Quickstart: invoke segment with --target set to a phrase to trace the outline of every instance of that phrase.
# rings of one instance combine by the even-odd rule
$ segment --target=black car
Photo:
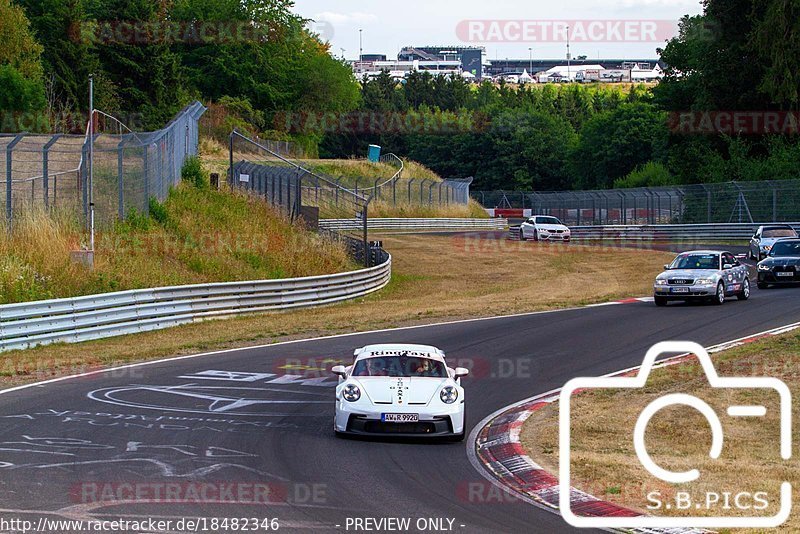
[[[800,283],[800,239],[784,239],[776,242],[765,259],[758,264],[758,280],[757,284],[760,289],[764,289],[771,285],[789,284]]]

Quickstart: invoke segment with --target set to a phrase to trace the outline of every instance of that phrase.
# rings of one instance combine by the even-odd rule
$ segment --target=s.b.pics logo
[[[590,528],[775,528],[787,521],[791,510],[791,484],[784,479],[786,463],[791,457],[791,392],[784,382],[774,377],[719,377],[706,349],[693,342],[663,342],[650,348],[640,369],[621,376],[571,379],[562,390],[559,401],[559,505],[562,516],[572,526]],[[584,481],[635,484],[641,488],[635,504],[624,503],[642,512],[628,517],[599,517],[582,514],[586,500],[594,497],[573,489]],[[666,365],[655,360],[664,353],[696,355],[704,377],[670,374],[677,360],[684,366],[690,359],[687,355]],[[650,375],[658,367],[658,377]]]

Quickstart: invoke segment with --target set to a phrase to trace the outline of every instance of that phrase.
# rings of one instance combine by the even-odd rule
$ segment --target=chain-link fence
[[[470,198],[470,186],[472,178],[457,180],[440,180],[405,177],[400,177],[390,180],[383,178],[363,178],[354,180],[354,191],[371,196],[373,199],[394,207],[408,205],[437,206],[466,205]]]
[[[580,191],[534,192],[477,191],[472,196],[486,208],[513,208],[530,209],[533,215],[549,215],[557,217],[569,225],[666,224],[779,222],[800,220],[800,180],[781,180],[783,181],[731,182],[645,188]]]
[[[301,217],[308,226],[317,228],[319,219],[351,219],[354,223],[331,233],[346,244],[356,260],[368,266],[375,260],[369,246],[367,225],[369,198],[341,185],[334,179],[312,171],[235,131],[231,134],[229,147],[230,167],[227,183],[233,188],[247,191],[260,197],[280,210],[293,220]]]
[[[185,108],[161,131],[142,133],[124,133],[120,124],[105,124],[105,119],[97,114],[93,151],[93,192],[96,222],[103,224],[124,217],[132,209],[147,213],[151,196],[163,201],[171,187],[179,182],[183,164],[188,156],[197,155],[198,135],[198,121],[205,109],[198,101]],[[10,229],[14,219],[28,211],[57,209],[69,212],[88,220],[90,206],[89,183],[89,165],[90,145],[88,136],[72,135],[0,135],[0,168],[4,174],[2,189],[5,206],[4,222]]]

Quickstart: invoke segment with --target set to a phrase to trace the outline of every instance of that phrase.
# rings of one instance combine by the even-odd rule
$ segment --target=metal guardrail
[[[14,304],[0,306],[0,351],[29,348],[38,345],[60,342],[71,343],[161,329],[202,320],[250,313],[318,306],[361,297],[385,287],[391,278],[391,256],[381,250],[383,261],[380,265],[363,270],[320,276],[275,280],[221,283],[137,290],[64,299]]]
[[[735,223],[668,225],[620,225],[598,226],[571,226],[572,240],[609,240],[632,241],[698,241],[721,240],[747,240],[752,237],[759,226],[774,224],[785,224],[793,227],[800,232],[800,222],[792,223]],[[519,240],[519,227],[515,226],[509,229],[509,240]]]
[[[507,220],[503,219],[440,218],[372,218],[368,220],[368,230],[427,231],[458,230],[504,230],[508,224]],[[355,228],[362,224],[358,219],[324,219],[319,221],[320,227],[325,229],[336,230]]]
[[[746,240],[752,237],[759,226],[763,224],[776,224],[774,223],[726,223],[723,224],[652,225],[598,226],[577,226],[571,227],[573,239],[649,240]],[[800,229],[800,223],[778,223],[791,225],[796,229]]]

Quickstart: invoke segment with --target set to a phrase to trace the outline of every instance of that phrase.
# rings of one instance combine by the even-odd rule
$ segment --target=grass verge
[[[778,508],[780,482],[789,481],[796,485],[800,478],[800,463],[780,460],[778,395],[773,393],[711,389],[697,360],[653,371],[644,390],[590,390],[578,394],[572,401],[571,484],[605,500],[639,511],[662,516],[713,515],[776,515]],[[800,331],[775,336],[711,355],[719,376],[768,376],[782,379],[795,394],[800,386]],[[707,402],[721,418],[724,431],[724,445],[721,457],[715,461],[709,458],[711,440],[708,424],[703,416],[688,407],[667,407],[652,418],[646,434],[647,449],[656,463],[669,470],[680,471],[697,468],[702,476],[696,481],[676,487],[656,480],[639,465],[633,445],[633,428],[641,410],[655,399],[669,393],[684,393],[696,396]],[[553,474],[558,473],[558,404],[554,403],[534,412],[523,427],[521,440],[531,458]],[[704,503],[699,510],[694,505],[688,510],[648,510],[648,493],[659,490],[663,502],[675,503],[676,491],[689,492],[693,503]],[[738,493],[759,491],[768,493],[769,508],[761,511],[737,509],[733,500]],[[766,417],[732,419],[725,414],[730,405],[762,405],[767,407]],[[781,531],[800,532],[800,519],[795,513]],[[708,492],[722,494],[720,502],[709,509],[704,505]],[[730,509],[723,509],[725,491],[730,493]],[[795,426],[793,439],[796,444],[800,434]],[[796,413],[797,400],[792,406]]]
[[[430,182],[442,182],[441,177],[423,165],[412,161],[405,161],[403,177],[397,186],[397,203],[387,200],[392,191],[387,187],[381,193],[388,198],[377,198],[370,203],[369,216],[379,218],[390,217],[413,218],[488,218],[487,214],[480,204],[471,199],[467,205],[440,205],[408,201],[408,178],[413,178],[412,189],[414,198],[419,197],[419,188],[423,180]],[[353,189],[357,184],[360,192],[366,187],[366,196],[371,195],[376,179],[379,184],[392,177],[397,171],[396,167],[381,163],[372,163],[364,159],[350,159],[320,160],[299,160],[299,163],[310,169],[341,180],[340,185]],[[221,143],[209,138],[201,138],[200,143],[200,153],[205,166],[212,172],[218,173],[224,181],[229,163],[228,150]],[[423,194],[427,194],[438,200],[438,188],[431,192],[423,189]],[[237,160],[249,157],[247,154],[236,155]],[[322,218],[331,217],[335,215],[322,213]]]
[[[343,333],[427,323],[439,320],[469,318],[559,308],[611,300],[633,295],[645,295],[651,291],[652,276],[670,255],[647,250],[595,249],[583,247],[511,242],[484,238],[404,235],[383,237],[385,247],[394,255],[394,274],[391,284],[383,291],[362,299],[330,307],[242,317],[194,324],[155,332],[72,345],[56,345],[3,354],[1,368],[5,385],[33,381],[110,365],[225,348],[267,343],[294,338]],[[527,265],[525,269],[513,268],[521,264]]]
[[[12,233],[0,232],[0,303],[21,302],[150,287],[244,280],[270,279],[333,273],[355,268],[343,247],[293,225],[262,202],[242,194],[213,191],[187,180],[171,191],[164,203],[151,201],[149,217],[132,211],[127,219],[99,232],[96,237],[94,270],[70,261],[70,252],[79,249],[87,234],[74,219],[57,213],[52,216],[42,211],[26,213],[17,220]]]

